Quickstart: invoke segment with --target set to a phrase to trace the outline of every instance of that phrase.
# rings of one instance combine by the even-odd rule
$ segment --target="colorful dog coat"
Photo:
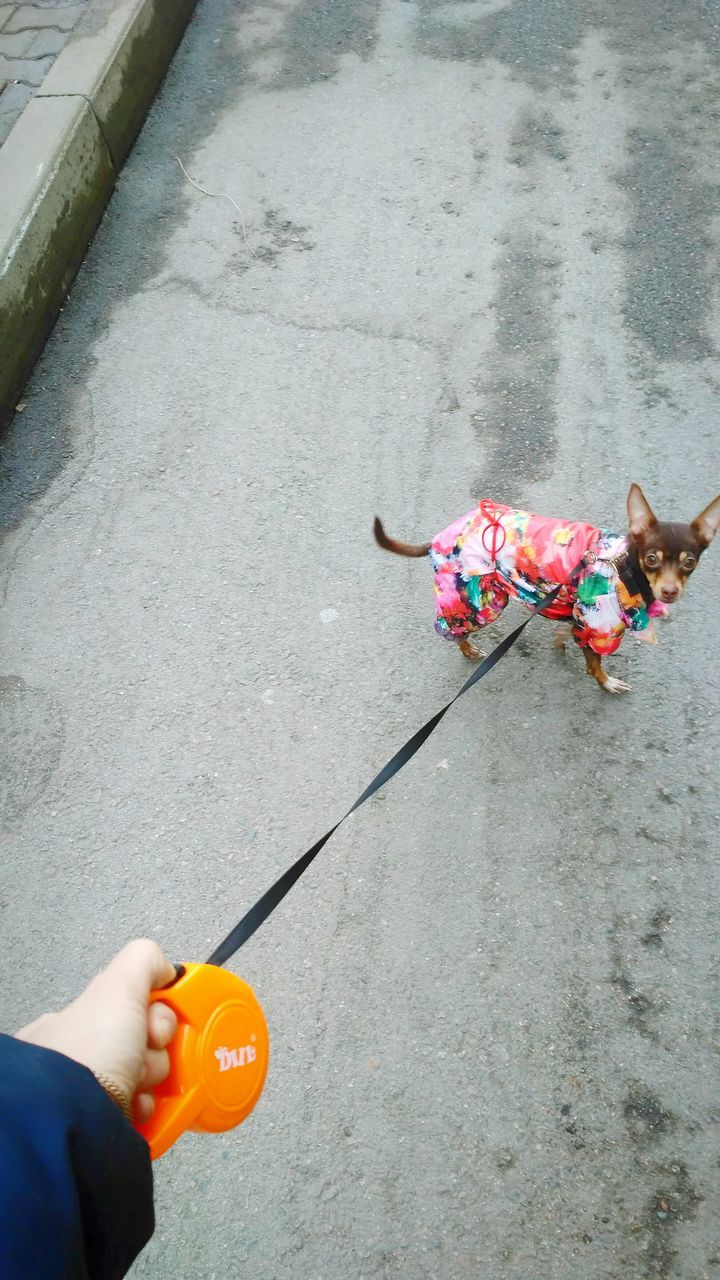
[[[570,575],[587,551],[597,558],[585,567],[575,585],[564,588],[545,616],[553,618],[571,618],[574,641],[603,656],[617,650],[626,628],[654,643],[650,618],[667,613],[666,606],[655,600],[648,608],[641,595],[630,595],[613,560],[627,550],[627,539],[587,524],[542,517],[483,500],[474,510],[454,522],[433,540],[429,555],[435,571],[436,629],[443,638],[459,639],[495,621],[512,597],[533,608]]]

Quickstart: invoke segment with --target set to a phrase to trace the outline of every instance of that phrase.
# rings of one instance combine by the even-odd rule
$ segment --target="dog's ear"
[[[691,523],[691,528],[701,542],[707,548],[720,528],[720,494]]]
[[[630,533],[636,538],[644,536],[657,522],[656,518],[639,485],[632,483],[627,498],[627,510]]]

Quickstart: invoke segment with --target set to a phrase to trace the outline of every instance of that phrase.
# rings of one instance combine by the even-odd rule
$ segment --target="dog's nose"
[[[677,599],[679,592],[677,587],[664,587],[661,591],[662,600],[667,603],[671,603]]]

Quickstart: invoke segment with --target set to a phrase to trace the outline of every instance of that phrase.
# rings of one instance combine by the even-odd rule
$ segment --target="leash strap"
[[[479,681],[489,673],[512,647],[533,618],[554,603],[561,591],[576,580],[592,554],[580,561],[565,581],[551,591],[538,606],[533,607],[527,618],[496,646],[480,663],[453,698],[412,736],[381,769],[343,817],[306,851],[259,899],[212,953],[206,963],[219,966],[226,963],[238,949],[246,943],[274,911],[342,823],[404,767],[419,750],[453,705]]]

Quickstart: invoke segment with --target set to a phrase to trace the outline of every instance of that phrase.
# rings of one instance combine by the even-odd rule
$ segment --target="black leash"
[[[590,553],[579,562],[565,581],[551,591],[539,605],[533,607],[527,618],[504,639],[480,663],[454,697],[403,745],[375,777],[343,817],[286,871],[259,899],[213,952],[206,963],[222,966],[260,927],[280,903],[343,822],[403,768],[417,752],[453,705],[481,679],[488,674],[515,643],[534,616],[540,614],[554,602],[562,590],[574,582],[594,553]]]

